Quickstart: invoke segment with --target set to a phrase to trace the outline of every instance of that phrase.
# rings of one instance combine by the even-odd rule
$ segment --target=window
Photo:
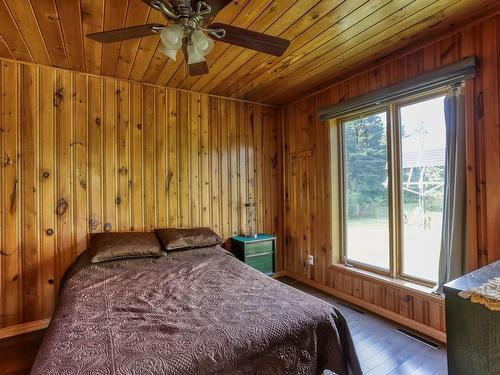
[[[391,276],[431,285],[437,281],[443,214],[445,153],[446,147],[444,110],[444,93],[440,92],[390,104],[369,112],[346,118],[340,121],[342,211],[341,228],[343,255],[346,263]]]
[[[387,171],[388,158],[387,145],[387,115],[385,111],[381,111],[347,120],[343,123],[344,157],[344,180],[345,194],[344,213],[346,219],[344,233],[346,255],[348,259],[361,264],[376,267],[382,270],[389,270],[390,266],[389,221],[389,207],[388,192],[386,184],[388,176]]]
[[[444,106],[444,95],[439,97],[404,105],[399,107],[399,122],[401,137],[400,150],[401,160],[402,200],[403,223],[401,269],[402,274],[414,278],[436,282],[438,277],[439,255],[441,243],[441,235],[443,216],[445,153],[446,140],[445,131]]]

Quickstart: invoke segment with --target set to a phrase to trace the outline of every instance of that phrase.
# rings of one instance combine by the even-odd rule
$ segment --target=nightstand
[[[275,236],[261,234],[254,238],[241,236],[231,237],[231,249],[233,254],[240,260],[252,267],[268,275],[272,275],[275,271],[276,238]]]

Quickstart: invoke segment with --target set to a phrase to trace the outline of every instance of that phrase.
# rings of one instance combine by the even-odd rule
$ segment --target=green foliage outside
[[[347,212],[349,219],[369,217],[380,217],[387,216],[387,209],[388,199],[385,185],[387,178],[387,133],[385,115],[373,115],[344,123],[345,157],[347,200]]]
[[[387,131],[385,114],[378,114],[349,121],[344,123],[345,170],[346,176],[347,212],[349,220],[365,218],[386,218],[388,213],[387,166]],[[425,206],[426,211],[442,211],[443,189],[441,188],[436,190],[421,203]],[[425,176],[425,182],[438,183],[444,180],[444,166],[426,167]],[[419,206],[419,195],[407,191],[403,194],[405,214]],[[410,170],[405,168],[402,178],[407,181]],[[410,136],[403,133],[403,137]]]

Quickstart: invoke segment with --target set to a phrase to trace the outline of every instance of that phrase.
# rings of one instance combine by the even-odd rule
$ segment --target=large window
[[[399,122],[401,137],[400,150],[401,160],[402,206],[403,217],[402,254],[402,274],[415,278],[437,282],[443,213],[445,150],[446,143],[445,132],[444,107],[444,95],[439,97],[413,103],[399,107]]]
[[[387,169],[388,160],[387,141],[387,112],[379,111],[374,113],[347,120],[343,123],[345,198],[344,211],[346,220],[344,233],[346,256],[354,262],[369,266],[373,266],[388,271],[390,267],[389,203],[387,185],[388,174]]]
[[[344,259],[349,264],[393,276],[432,285],[436,283],[441,242],[444,184],[445,151],[446,147],[443,92],[399,102],[342,120],[340,128],[342,173],[341,178],[343,211],[342,220],[342,231]]]

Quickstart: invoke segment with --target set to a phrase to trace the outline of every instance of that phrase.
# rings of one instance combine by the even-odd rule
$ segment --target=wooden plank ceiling
[[[169,60],[158,50],[159,37],[155,36],[103,46],[83,36],[88,33],[153,22],[165,22],[160,13],[151,9],[140,0],[0,0],[0,57],[8,58],[107,76],[274,104],[287,103],[338,79],[353,70],[367,65],[395,51],[425,38],[435,38],[461,24],[499,8],[498,0],[235,0],[220,13],[215,20],[289,39],[293,43],[281,59],[219,42],[208,58],[210,74],[199,77],[188,77],[181,57],[177,62]]]

